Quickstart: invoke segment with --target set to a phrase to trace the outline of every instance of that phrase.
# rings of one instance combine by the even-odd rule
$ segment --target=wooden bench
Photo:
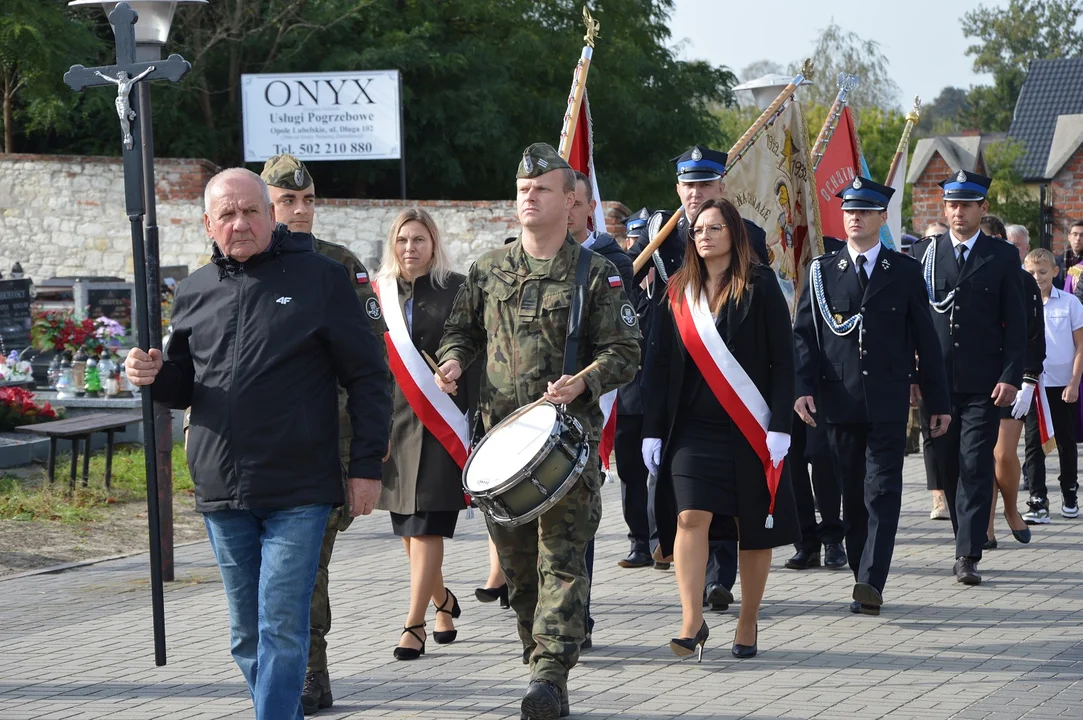
[[[51,485],[54,481],[57,445],[57,439],[70,439],[72,444],[72,455],[69,484],[69,492],[74,492],[77,470],[80,440],[85,441],[82,481],[83,488],[88,486],[90,446],[91,435],[96,432],[107,432],[105,486],[108,490],[111,485],[111,470],[115,433],[128,425],[142,422],[142,412],[119,413],[113,412],[98,412],[62,420],[16,427],[15,431],[46,436],[51,441],[48,463],[48,480]]]

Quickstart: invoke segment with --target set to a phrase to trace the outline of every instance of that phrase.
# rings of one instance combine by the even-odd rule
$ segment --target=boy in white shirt
[[[1025,258],[1024,267],[1035,279],[1042,293],[1045,321],[1046,355],[1043,367],[1042,384],[1045,389],[1060,462],[1059,480],[1062,493],[1061,515],[1066,518],[1075,518],[1079,515],[1077,495],[1077,456],[1075,419],[1077,414],[1080,378],[1083,373],[1083,305],[1078,298],[1053,287],[1053,280],[1059,272],[1055,258],[1049,250],[1041,248],[1031,251]],[[1050,522],[1044,456],[1038,427],[1037,402],[1034,402],[1027,416],[1025,472],[1030,484],[1031,495],[1028,505],[1030,509],[1023,517],[1028,524],[1045,524]]]

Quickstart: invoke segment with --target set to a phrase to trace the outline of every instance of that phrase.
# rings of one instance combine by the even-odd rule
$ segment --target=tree
[[[761,59],[750,64],[745,67],[739,72],[738,76],[742,82],[747,82],[769,74],[776,74],[785,73],[786,69],[780,64],[774,61],[766,59]]]
[[[850,93],[848,102],[853,109],[869,107],[898,108],[899,88],[890,76],[889,63],[877,42],[860,38],[856,33],[843,31],[838,25],[833,23],[821,31],[812,54],[815,83],[801,89],[802,99],[808,103],[831,106],[838,92],[836,78],[840,72],[846,72],[860,77],[860,87]],[[796,74],[800,68],[800,61],[791,64],[791,70]]]
[[[74,103],[73,94],[63,92],[62,74],[71,64],[72,53],[94,53],[97,49],[97,40],[87,28],[71,19],[66,8],[54,0],[5,0],[0,7],[0,90],[4,135],[4,153],[14,153],[17,115],[33,129],[45,129],[64,125],[63,117]]]
[[[966,90],[950,86],[942,89],[936,98],[924,105],[915,132],[919,136],[947,135],[958,134],[960,127],[960,118],[968,110],[967,99],[968,94]]]
[[[974,57],[974,71],[993,74],[993,85],[972,87],[967,99],[968,110],[961,116],[965,125],[987,131],[1006,131],[1010,125],[1014,108],[1032,60],[1077,57],[1083,54],[1083,27],[1079,23],[1083,10],[1083,0],[1010,0],[1006,8],[978,8],[965,14],[962,21],[964,35],[979,41],[967,48],[967,54]]]
[[[1016,169],[1018,161],[1025,153],[1025,146],[1017,141],[1005,140],[988,145],[984,152],[986,168],[992,180],[988,196],[990,207],[990,213],[997,215],[1006,223],[1020,224],[1027,227],[1032,237],[1039,237],[1040,201],[1027,188],[1020,173]]]
[[[582,48],[581,2],[577,0],[455,0],[265,0],[219,0],[201,8],[178,12],[168,50],[181,53],[193,63],[193,72],[181,85],[154,87],[156,149],[160,155],[205,157],[224,166],[241,162],[239,81],[241,73],[397,69],[402,73],[408,191],[411,198],[511,198],[515,163],[525,146],[539,140],[557,143],[575,62]],[[589,77],[589,94],[595,132],[595,157],[602,194],[632,204],[668,205],[673,202],[673,177],[668,160],[693,143],[717,144],[721,134],[711,108],[733,104],[734,73],[705,63],[679,61],[670,46],[668,23],[674,0],[610,0],[594,10],[602,28]],[[313,163],[320,194],[333,197],[397,197],[399,161]],[[53,152],[120,152],[114,138],[99,131],[111,107],[94,108],[96,92],[82,96],[71,130],[34,138],[39,148]],[[91,57],[70,60],[90,65]]]

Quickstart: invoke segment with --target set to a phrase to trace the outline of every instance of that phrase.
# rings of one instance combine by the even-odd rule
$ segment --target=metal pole
[[[144,181],[145,229],[146,284],[148,300],[149,342],[151,348],[162,349],[161,287],[154,165],[154,145],[151,106],[151,85],[142,82],[139,86],[137,117],[141,132],[142,152],[142,169]],[[174,567],[172,486],[172,417],[169,407],[155,402],[153,426],[144,426],[144,434],[153,431],[157,453],[156,495],[158,500],[161,537],[161,566],[164,581],[173,581],[175,577]],[[137,49],[137,61],[156,61],[161,59],[161,47],[156,45],[139,45]]]
[[[406,178],[405,145],[405,130],[403,104],[402,79],[401,72],[398,72],[398,90],[400,125],[400,199],[405,201],[407,199]]]

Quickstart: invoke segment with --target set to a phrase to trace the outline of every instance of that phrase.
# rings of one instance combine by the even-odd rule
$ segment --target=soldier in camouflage
[[[337,533],[346,529],[353,520],[347,506],[332,509],[325,532],[310,612],[310,650],[302,701],[303,712],[307,715],[332,706],[333,701],[328,674],[325,637],[331,626],[331,611],[328,593],[329,565]],[[284,154],[268,159],[261,176],[268,185],[276,221],[287,225],[291,232],[311,234],[314,216],[315,193],[313,180],[304,164],[292,155]],[[344,265],[348,270],[374,332],[380,340],[386,362],[386,347],[382,341],[387,330],[379,302],[372,288],[367,270],[358,258],[346,247],[313,237],[314,250]],[[340,388],[340,418],[339,422],[340,448],[344,463],[348,460],[351,434],[350,421],[345,409],[346,393]]]
[[[588,585],[584,551],[597,530],[601,515],[600,487],[602,482],[597,450],[602,425],[598,397],[632,380],[640,360],[638,317],[621,289],[620,277],[614,266],[600,255],[591,254],[576,369],[597,361],[598,369],[575,383],[561,372],[578,259],[583,250],[567,231],[567,216],[575,197],[575,173],[551,146],[539,142],[525,149],[517,174],[517,206],[522,232],[515,242],[481,256],[472,266],[447,322],[438,358],[448,382],[436,381],[444,392],[452,392],[461,373],[479,354],[485,358],[479,405],[484,427],[489,430],[512,412],[544,395],[550,402],[563,406],[582,423],[591,443],[590,463],[565,497],[537,520],[513,528],[488,522],[506,576],[526,662],[531,665],[531,683],[522,702],[522,719],[547,720],[568,716],[567,675],[576,662],[586,633],[584,624]]]

